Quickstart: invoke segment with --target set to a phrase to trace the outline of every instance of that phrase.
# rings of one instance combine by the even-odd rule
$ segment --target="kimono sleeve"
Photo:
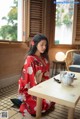
[[[44,73],[43,74],[43,78],[44,80],[48,80],[50,77],[50,64],[47,60],[46,63],[44,64],[46,64]]]
[[[35,68],[33,60],[30,56],[29,58],[26,59],[24,64],[21,77],[19,81],[19,92],[23,92],[28,90],[30,88],[36,85],[35,78]]]

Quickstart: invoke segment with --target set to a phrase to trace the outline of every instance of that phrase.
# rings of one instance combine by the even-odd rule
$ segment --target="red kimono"
[[[23,102],[20,107],[20,110],[24,116],[26,111],[27,111],[31,114],[36,114],[36,97],[34,96],[29,95],[28,93],[28,89],[40,83],[41,82],[42,82],[49,79],[49,63],[47,59],[42,57],[42,61],[38,56],[34,55],[32,56],[27,56],[27,57],[24,64],[22,74],[19,80],[19,92],[23,97]],[[54,102],[52,103],[50,101],[43,99],[42,102],[42,112],[44,112],[50,108],[52,104],[55,104]]]

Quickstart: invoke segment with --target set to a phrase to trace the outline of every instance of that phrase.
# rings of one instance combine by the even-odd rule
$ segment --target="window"
[[[22,20],[21,22],[22,18],[22,0],[8,0],[4,1],[6,0],[1,0],[0,3],[0,40],[16,41],[23,39],[22,38]]]
[[[72,44],[72,40],[73,28],[73,22],[74,8],[74,0],[64,0],[66,1],[62,0],[56,0],[56,19],[55,34],[55,44]]]

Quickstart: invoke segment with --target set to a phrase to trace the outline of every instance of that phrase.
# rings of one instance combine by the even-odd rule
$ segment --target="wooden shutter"
[[[29,37],[33,37],[36,33],[42,33],[43,31],[43,0],[30,0],[30,32]]]
[[[75,41],[80,41],[80,4],[78,4],[77,7],[77,13],[76,26],[76,36]]]
[[[73,29],[73,44],[80,44],[80,4],[75,4],[74,7],[74,16]]]

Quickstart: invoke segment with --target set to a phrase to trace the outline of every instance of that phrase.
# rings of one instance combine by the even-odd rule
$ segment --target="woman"
[[[31,41],[31,46],[26,58],[25,61],[22,72],[22,74],[19,80],[19,94],[23,96],[23,102],[20,106],[20,113],[21,111],[24,116],[25,114],[25,112],[28,111],[31,115],[35,115],[36,113],[36,97],[32,96],[28,94],[28,89],[32,88],[32,87],[37,85],[42,82],[49,79],[49,66],[48,51],[48,40],[45,35],[40,34],[38,34],[34,36],[32,42]],[[44,99],[42,101],[42,113],[46,112],[52,105],[56,105],[55,104],[54,102],[50,102]]]

